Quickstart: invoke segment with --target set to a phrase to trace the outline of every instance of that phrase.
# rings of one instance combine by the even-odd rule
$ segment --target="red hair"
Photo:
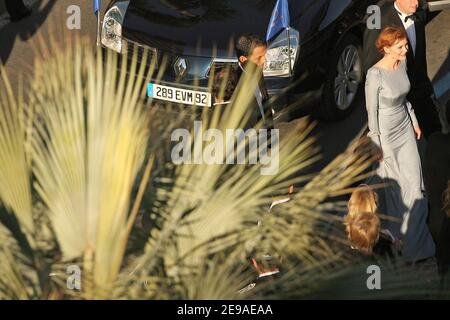
[[[380,53],[384,55],[385,54],[384,49],[386,47],[390,47],[394,45],[396,43],[401,40],[407,39],[407,35],[405,31],[402,29],[395,27],[385,27],[387,28],[383,29],[378,38],[375,44],[377,49]]]

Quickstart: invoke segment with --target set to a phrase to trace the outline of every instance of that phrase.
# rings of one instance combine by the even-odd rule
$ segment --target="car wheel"
[[[356,97],[362,85],[363,74],[362,55],[362,47],[361,42],[354,34],[347,34],[336,48],[332,55],[331,66],[328,73],[324,88],[322,108],[319,117],[328,120],[339,120],[345,118],[352,110],[355,106]]]

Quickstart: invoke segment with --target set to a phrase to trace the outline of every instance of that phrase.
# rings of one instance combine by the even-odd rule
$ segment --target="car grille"
[[[147,65],[150,66],[152,62],[153,59],[156,59],[156,69],[158,66],[158,60],[157,51],[155,48],[147,47],[149,46],[144,46],[129,40],[124,40],[129,61],[130,60],[131,60],[133,56],[135,51],[136,51],[138,64],[141,60],[142,60],[146,51],[147,51]]]
[[[224,68],[237,66],[237,58],[236,60],[232,59],[214,59],[210,67],[207,72],[206,77],[209,78],[212,72],[212,70],[215,70],[216,73],[216,71]]]

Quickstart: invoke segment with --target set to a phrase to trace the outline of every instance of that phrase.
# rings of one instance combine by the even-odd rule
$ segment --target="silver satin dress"
[[[435,252],[435,245],[428,228],[427,223],[428,209],[427,200],[424,195],[424,187],[421,164],[415,133],[413,127],[418,123],[411,105],[405,98],[410,89],[410,84],[406,70],[406,62],[402,61],[396,70],[385,70],[374,66],[368,70],[365,87],[366,103],[368,118],[369,136],[375,144],[379,146],[383,153],[383,160],[378,164],[376,176],[369,183],[386,182],[386,187],[377,191],[379,195],[379,208],[380,212],[396,219],[396,221],[382,219],[384,227],[388,228],[395,237],[403,240],[404,245],[402,255],[408,261],[420,260],[434,256]]]

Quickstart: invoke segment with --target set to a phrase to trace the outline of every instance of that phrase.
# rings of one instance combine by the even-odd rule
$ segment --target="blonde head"
[[[377,213],[377,207],[378,197],[376,193],[372,189],[372,188],[367,185],[361,185],[354,190],[348,202],[348,212],[347,216],[351,216],[357,213],[366,212],[373,213],[373,214]]]
[[[361,212],[350,218],[346,226],[346,232],[349,240],[353,248],[358,250],[368,255],[372,254],[372,251],[379,238],[380,226],[380,221],[379,217],[375,214],[367,212]]]
[[[346,227],[346,234],[353,247],[366,254],[371,254],[373,246],[375,245],[378,240],[378,236],[380,228],[380,220],[377,214],[378,210],[377,204],[378,196],[369,185],[361,185],[354,190],[348,202],[348,212],[344,219],[344,223]]]

